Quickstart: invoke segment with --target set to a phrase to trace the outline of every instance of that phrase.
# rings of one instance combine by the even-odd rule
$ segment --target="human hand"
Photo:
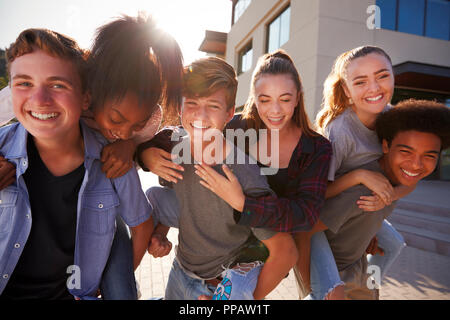
[[[1,156],[0,157],[0,190],[2,190],[14,182],[16,174],[16,167],[5,158]]]
[[[375,255],[378,253],[379,254],[382,256],[384,255],[384,251],[382,248],[378,247],[378,240],[376,236],[371,240],[371,241],[366,249],[366,253],[368,254]]]
[[[360,182],[363,184],[377,195],[378,195],[385,205],[390,205],[395,198],[395,194],[394,189],[389,180],[381,173],[368,170],[359,169],[360,177]]]
[[[222,165],[222,168],[226,176],[224,177],[209,166],[204,164],[195,165],[196,170],[195,173],[203,180],[200,180],[200,184],[207,188],[228,203],[231,207],[240,212],[243,210],[245,201],[245,196],[238,180],[226,164]]]
[[[172,248],[172,243],[168,240],[166,236],[160,233],[158,233],[154,232],[152,235],[149,247],[148,248],[148,253],[152,255],[152,256],[156,258],[165,256],[169,254]]]
[[[359,200],[357,201],[358,207],[364,211],[368,212],[372,212],[377,211],[382,209],[386,206],[385,204],[378,195],[374,194],[371,196],[361,196]]]
[[[133,140],[129,139],[130,140],[118,140],[107,145],[103,148],[100,160],[103,162],[102,169],[108,179],[120,177],[130,170],[133,166],[133,159],[134,153],[136,149],[136,145]]]
[[[167,181],[171,182],[176,183],[183,178],[182,174],[177,171],[184,171],[184,168],[180,165],[177,164],[172,161],[172,155],[160,148],[153,147],[145,150],[141,153],[141,159],[145,166],[152,172]]]

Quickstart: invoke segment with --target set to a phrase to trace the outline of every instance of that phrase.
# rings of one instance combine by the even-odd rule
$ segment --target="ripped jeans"
[[[258,261],[250,263],[241,263],[232,268],[224,268],[222,275],[222,280],[216,287],[208,284],[205,280],[193,277],[183,270],[176,258],[173,263],[166,288],[165,299],[170,300],[195,300],[201,295],[206,295],[213,296],[213,300],[254,300],[253,295],[263,263]],[[179,206],[175,193],[172,189],[160,187],[152,187],[146,191],[147,198],[153,207],[153,216],[155,225],[160,223],[166,226],[178,228]]]
[[[341,281],[337,267],[329,244],[324,232],[318,232],[313,235],[311,239],[311,258],[310,271],[311,293],[304,298],[306,300],[322,300],[336,287],[344,283]],[[368,255],[367,259],[369,266],[375,265],[380,268],[381,280],[388,269],[393,263],[399,255],[404,246],[406,245],[403,238],[393,226],[386,220],[384,220],[380,229],[376,235],[378,239],[378,246],[384,250],[384,255]]]

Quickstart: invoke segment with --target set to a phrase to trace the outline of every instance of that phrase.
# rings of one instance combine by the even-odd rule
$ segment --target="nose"
[[[412,161],[412,167],[417,170],[417,169],[421,169],[423,166],[422,157],[420,155],[417,155],[413,156],[413,157],[411,161]]]
[[[274,101],[274,103],[272,105],[270,109],[271,111],[271,113],[277,114],[281,112],[281,107],[279,102],[278,101]]]
[[[369,91],[373,91],[374,92],[378,91],[380,87],[378,82],[375,80],[373,80],[369,82]]]
[[[37,106],[42,106],[49,105],[51,102],[52,98],[48,88],[44,86],[39,86],[35,88],[35,89],[30,100]]]
[[[204,120],[208,118],[207,113],[207,109],[204,107],[201,107],[197,108],[194,114],[195,118],[194,120],[196,121],[200,121]]]
[[[121,140],[127,140],[131,138],[132,134],[133,131],[131,127],[127,126],[128,127],[122,127],[117,134],[119,136]]]

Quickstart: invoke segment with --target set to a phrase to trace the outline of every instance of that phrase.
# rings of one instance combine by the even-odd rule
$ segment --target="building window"
[[[238,74],[244,73],[245,72],[251,69],[252,65],[253,51],[252,46],[252,42],[250,41],[244,48],[240,50],[239,55],[238,70]]]
[[[376,3],[380,8],[381,12],[381,28],[413,34],[445,40],[450,40],[450,0],[377,0]]]
[[[251,0],[237,0],[237,1],[234,6],[234,13],[233,20],[233,24],[237,22],[240,17],[244,12],[251,2]]]
[[[289,40],[290,22],[290,7],[288,7],[269,24],[268,29],[267,52],[272,52],[279,48]]]

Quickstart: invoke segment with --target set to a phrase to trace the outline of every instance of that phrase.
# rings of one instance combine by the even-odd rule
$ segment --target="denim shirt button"
[[[14,248],[18,249],[19,247],[20,249],[20,244],[18,243],[17,242],[14,246]]]
[[[98,208],[101,208],[99,209],[103,208],[103,204],[101,202],[98,206]]]
[[[23,160],[22,164],[24,167],[27,166],[27,160]]]
[[[4,280],[5,279],[6,279],[10,276],[7,274],[5,274],[2,276]]]

